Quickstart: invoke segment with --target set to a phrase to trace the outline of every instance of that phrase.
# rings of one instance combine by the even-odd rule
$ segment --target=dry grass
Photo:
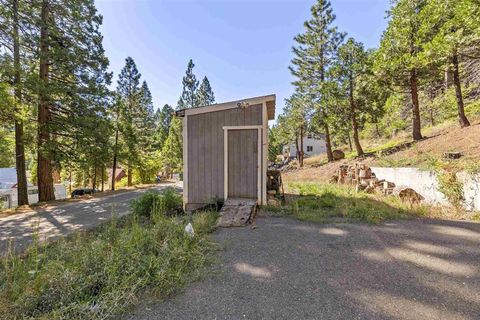
[[[463,157],[448,164],[458,170],[465,170],[473,172],[480,172],[480,120],[475,120],[469,128],[460,128],[456,121],[449,121],[424,130],[425,139],[401,150],[388,154],[384,152],[390,149],[410,142],[409,132],[401,132],[393,139],[387,140],[385,139],[362,141],[365,151],[373,155],[360,160],[363,162],[371,166],[400,167],[417,167],[422,169],[431,170],[442,160],[444,152],[461,152]],[[317,156],[306,159],[304,168],[298,168],[284,172],[283,179],[287,182],[303,181],[318,182],[327,182],[338,169],[340,165],[353,163],[359,160],[355,158],[353,153],[347,153],[347,159],[330,163],[326,163],[325,155]]]

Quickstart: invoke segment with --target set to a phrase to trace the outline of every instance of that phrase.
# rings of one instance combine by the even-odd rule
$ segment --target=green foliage
[[[293,83],[305,111],[299,113],[303,114],[302,122],[308,121],[309,125],[309,130],[313,132],[322,132],[329,136],[328,127],[330,121],[335,123],[335,109],[338,104],[338,87],[336,82],[331,76],[329,69],[332,65],[336,57],[336,50],[342,42],[345,35],[337,31],[337,27],[333,25],[335,18],[330,2],[326,0],[317,0],[311,9],[311,18],[304,23],[304,32],[294,37],[296,44],[292,49],[294,57],[291,61],[292,65],[289,68],[295,79]],[[309,119],[304,115],[309,115]],[[329,144],[326,148],[330,148]]]
[[[0,168],[11,167],[15,165],[14,151],[15,145],[14,139],[14,135],[11,129],[5,128],[0,127]]]
[[[438,190],[443,193],[448,200],[450,204],[452,204],[455,208],[460,209],[462,206],[465,200],[463,193],[463,186],[462,182],[458,180],[455,171],[445,170],[438,170],[437,172]]]
[[[202,81],[197,93],[196,92],[198,106],[206,106],[215,103],[215,97],[209,81],[207,77],[205,76]]]
[[[164,144],[168,136],[171,121],[173,116],[174,110],[170,105],[166,104],[160,109],[157,109],[154,117],[155,119],[156,130],[154,139],[155,139],[153,147],[157,150],[162,150]]]
[[[91,232],[78,233],[69,238],[57,241],[50,245],[40,245],[36,242],[22,257],[11,253],[0,261],[0,318],[5,319],[36,318],[47,319],[100,319],[113,318],[137,303],[143,294],[148,291],[159,297],[167,297],[186,284],[200,277],[204,269],[211,261],[212,245],[204,235],[211,229],[215,222],[214,215],[206,213],[195,219],[194,223],[200,230],[193,239],[184,233],[184,221],[176,218],[157,217],[155,221],[140,222],[134,215],[118,220],[114,219],[109,223]]]
[[[160,193],[152,191],[149,191],[135,199],[131,203],[131,207],[133,214],[144,217],[150,218],[152,215],[160,213],[169,216],[175,215],[182,212],[182,198],[175,189],[171,188],[167,188]]]
[[[269,140],[268,147],[268,160],[271,162],[276,162],[277,160],[277,156],[282,154],[282,151],[283,145],[288,143],[288,141],[282,140],[281,133],[278,125],[274,125],[273,127],[269,128],[269,132],[268,136]]]
[[[164,144],[161,152],[162,158],[162,168],[167,172],[181,172],[183,168],[183,137],[182,132],[183,128],[181,119],[177,118],[173,118],[170,124],[169,133],[167,139]]]
[[[273,211],[274,214],[291,215],[301,220],[321,223],[331,221],[331,219],[341,218],[347,221],[358,221],[370,223],[377,223],[389,219],[401,219],[413,216],[423,216],[427,213],[425,207],[415,207],[411,208],[406,204],[394,197],[379,197],[375,195],[363,193],[357,193],[352,187],[326,184],[310,183],[291,183],[286,186],[288,195],[286,205],[277,207],[266,207],[262,209],[267,212]]]
[[[183,90],[180,98],[178,102],[177,109],[185,109],[194,108],[199,106],[198,99],[197,90],[199,82],[196,78],[195,74],[193,73],[193,69],[195,65],[191,59],[190,59],[188,63],[187,68],[185,75],[182,80]]]
[[[205,235],[213,232],[216,228],[216,222],[218,218],[218,211],[202,211],[200,212],[196,212],[193,216],[193,220],[192,224],[195,232],[195,234],[201,235]]]

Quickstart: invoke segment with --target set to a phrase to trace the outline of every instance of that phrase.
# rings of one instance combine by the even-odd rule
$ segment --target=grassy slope
[[[388,140],[384,139],[362,141],[365,151],[371,155],[360,161],[372,166],[405,167],[417,167],[425,169],[432,169],[440,163],[445,152],[461,152],[463,156],[459,160],[455,160],[450,164],[458,168],[473,171],[480,171],[480,120],[475,120],[470,127],[461,129],[455,121],[449,121],[434,127],[425,128],[424,133],[426,139],[409,145],[411,141],[406,131],[398,134],[396,138]],[[328,181],[342,164],[351,164],[357,161],[353,152],[346,152],[346,159],[332,163],[326,163],[325,156],[313,157],[305,160],[305,168],[291,170],[284,173],[284,181]],[[400,150],[390,151],[397,148]]]
[[[388,219],[420,217],[462,218],[480,220],[480,213],[470,213],[462,212],[449,208],[436,208],[428,206],[410,206],[400,202],[398,198],[374,194],[356,193],[351,187],[326,184],[337,171],[340,165],[349,164],[361,161],[371,166],[410,167],[417,167],[429,170],[447,166],[451,169],[475,172],[480,172],[480,121],[475,120],[471,127],[460,129],[456,121],[451,121],[432,127],[423,130],[426,139],[412,144],[408,132],[400,132],[395,139],[383,139],[362,141],[365,151],[371,154],[363,159],[356,159],[354,153],[346,150],[346,159],[328,164],[324,155],[306,159],[304,168],[298,168],[294,163],[291,169],[283,172],[282,177],[286,186],[286,204],[282,206],[268,207],[267,211],[274,212],[284,215],[291,215],[301,220],[317,222],[324,222],[337,217],[375,223]],[[463,158],[446,163],[443,159],[444,152],[462,152]]]

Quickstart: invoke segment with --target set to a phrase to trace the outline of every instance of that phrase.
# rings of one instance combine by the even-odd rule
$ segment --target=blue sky
[[[115,82],[127,56],[133,57],[142,76],[148,83],[153,95],[155,107],[160,107],[167,103],[175,107],[182,90],[182,80],[189,58],[193,59],[195,66],[194,71],[198,79],[208,76],[218,102],[228,101],[273,93],[277,94],[277,116],[282,110],[285,98],[293,92],[292,81],[288,66],[292,57],[291,50],[294,36],[303,31],[303,22],[310,17],[310,8],[315,0],[136,0],[96,0],[97,8],[104,18],[102,29],[106,53],[110,60],[110,68],[115,74]],[[391,0],[332,0],[332,7],[337,17],[336,24],[340,30],[364,43],[366,47],[376,47],[386,25],[385,14]]]

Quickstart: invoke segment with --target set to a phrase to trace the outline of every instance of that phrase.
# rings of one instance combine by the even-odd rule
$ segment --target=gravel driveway
[[[127,319],[424,319],[480,319],[480,224],[460,221],[416,220],[388,222],[376,226],[361,224],[335,224],[317,225],[284,218],[258,218],[256,229],[247,228],[223,229],[216,232],[213,237],[222,245],[217,272],[203,280],[192,285],[179,295],[164,302],[142,303]]]

